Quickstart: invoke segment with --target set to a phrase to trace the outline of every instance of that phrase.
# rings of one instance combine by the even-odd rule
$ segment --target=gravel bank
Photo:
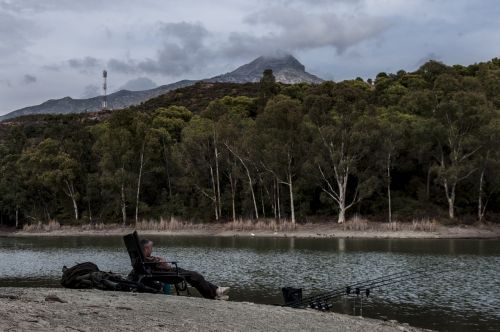
[[[0,288],[0,331],[133,331],[137,330],[150,331],[337,331],[422,331],[419,329],[395,323],[331,313],[325,313],[309,310],[301,310],[272,306],[238,302],[205,300],[201,298],[113,292],[106,292],[98,290],[80,290],[37,288]]]

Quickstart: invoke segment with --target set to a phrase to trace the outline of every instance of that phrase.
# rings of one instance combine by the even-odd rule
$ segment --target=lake
[[[428,277],[404,281],[372,290],[369,298],[363,298],[363,316],[375,318],[394,319],[415,326],[445,331],[499,331],[500,324],[500,240],[452,239],[321,239],[179,236],[149,236],[155,243],[153,254],[177,261],[184,268],[199,271],[209,280],[217,284],[231,287],[231,300],[273,304],[283,304],[280,287],[289,286],[303,288],[305,296],[340,287],[359,281],[380,277],[391,273],[434,267],[449,271]],[[33,287],[59,287],[62,265],[71,266],[78,262],[91,261],[97,264],[101,270],[127,275],[130,270],[130,262],[120,236],[68,236],[63,237],[0,237],[0,286]],[[360,315],[360,302],[353,296],[339,298],[334,305],[335,312]]]

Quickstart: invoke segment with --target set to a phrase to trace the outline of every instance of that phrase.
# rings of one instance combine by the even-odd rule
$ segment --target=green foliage
[[[139,105],[122,110],[80,114],[27,116],[0,123],[0,218],[10,224],[56,219],[64,223],[85,221],[110,222],[177,216],[204,221],[264,217],[305,219],[310,216],[336,217],[340,221],[354,211],[383,218],[389,210],[395,218],[475,216],[488,220],[500,212],[500,60],[494,59],[488,62],[465,66],[448,66],[431,60],[414,72],[381,73],[373,80],[356,79],[337,83],[330,81],[316,85],[302,84],[287,85],[276,83],[271,71],[266,71],[260,83],[241,84],[201,82],[157,97]]]

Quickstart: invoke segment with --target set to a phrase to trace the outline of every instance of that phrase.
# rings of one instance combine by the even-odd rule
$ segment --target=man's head
[[[143,251],[145,257],[147,257],[151,256],[152,252],[153,243],[151,240],[147,239],[143,239],[140,241],[140,245]]]

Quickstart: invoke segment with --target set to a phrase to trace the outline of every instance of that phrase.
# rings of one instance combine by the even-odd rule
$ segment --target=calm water
[[[368,317],[394,319],[416,326],[446,331],[500,331],[500,240],[428,240],[406,239],[304,239],[284,238],[276,239],[260,238],[170,237],[151,236],[155,243],[154,254],[178,261],[185,268],[197,270],[216,283],[232,287],[231,300],[275,304],[282,303],[280,288],[284,286],[302,287],[306,296],[354,282],[379,277],[390,273],[438,265],[446,269],[451,267],[453,271],[430,278],[413,280],[374,290],[369,298],[363,300],[363,315]],[[130,262],[120,237],[88,237],[0,237],[0,286],[58,286],[62,265],[70,266],[78,262],[91,261],[96,263],[100,269],[126,275],[130,270]],[[335,305],[335,311],[353,314],[354,298],[340,298]],[[355,312],[359,315],[359,300]]]

